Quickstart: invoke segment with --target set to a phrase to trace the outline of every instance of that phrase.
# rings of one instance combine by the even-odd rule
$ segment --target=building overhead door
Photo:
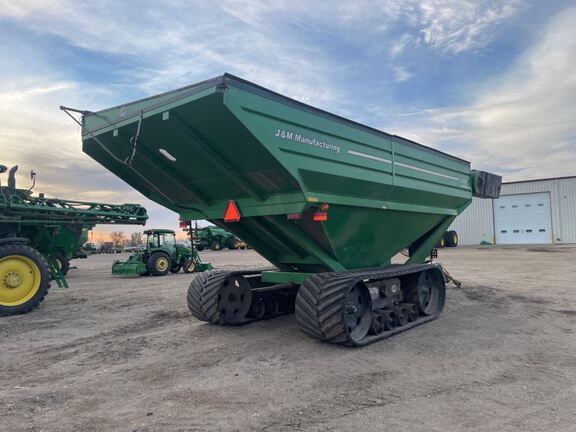
[[[550,206],[550,195],[547,193],[538,193],[511,195],[505,195],[493,201],[495,234],[497,244],[546,244],[552,242],[552,228]]]

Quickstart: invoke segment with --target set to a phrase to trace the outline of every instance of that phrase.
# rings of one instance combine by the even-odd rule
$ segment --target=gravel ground
[[[121,256],[96,256],[74,262],[79,268],[70,270],[70,291],[53,287],[42,307],[27,315],[0,319],[0,431],[379,431],[576,431],[576,247],[536,247],[532,248],[444,249],[439,258],[463,284],[462,288],[449,287],[446,307],[440,319],[389,339],[357,350],[313,341],[298,329],[293,315],[236,328],[219,327],[198,322],[188,312],[184,296],[192,276],[181,273],[164,277],[114,278],[110,275],[111,260]],[[220,268],[266,267],[267,263],[252,251],[203,252],[202,256]]]

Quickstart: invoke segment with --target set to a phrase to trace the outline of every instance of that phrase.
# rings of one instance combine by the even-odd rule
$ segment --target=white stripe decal
[[[440,173],[417,167],[397,162],[396,161],[395,165],[407,168],[437,176],[454,180],[458,180],[458,178]]]
[[[395,162],[394,165],[433,175],[440,177],[458,181],[459,179],[455,177],[440,173],[421,168],[414,166],[398,162]],[[363,153],[351,150],[348,150],[348,154],[385,163],[392,164],[392,161],[387,159],[382,158],[368,154]]]
[[[391,164],[391,160],[386,159],[371,155],[354,151],[352,150],[348,150],[348,153],[352,155],[361,157],[386,163]]]

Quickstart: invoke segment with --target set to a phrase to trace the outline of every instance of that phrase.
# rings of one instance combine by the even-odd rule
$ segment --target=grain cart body
[[[405,248],[409,250],[408,266],[422,263],[456,216],[470,204],[473,195],[495,196],[490,189],[499,190],[499,177],[471,171],[469,162],[400,137],[382,132],[298,102],[236,77],[226,74],[220,77],[157,96],[94,113],[83,112],[83,151],[151,199],[179,213],[183,220],[205,219],[236,234],[279,269],[257,275],[261,284],[279,284],[300,286],[314,274],[370,268],[389,268],[392,257]],[[206,320],[230,321],[219,315]]]

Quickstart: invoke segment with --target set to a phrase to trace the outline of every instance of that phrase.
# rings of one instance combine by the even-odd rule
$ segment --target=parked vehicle
[[[210,249],[215,251],[227,248],[231,250],[240,249],[246,249],[246,244],[239,239],[233,234],[221,228],[214,226],[209,226],[195,230],[194,243],[196,248],[200,251],[206,249]]]
[[[144,250],[132,254],[127,261],[114,261],[112,268],[112,275],[129,276],[141,275],[164,276],[169,272],[176,273],[182,270],[186,273],[200,272],[214,268],[210,263],[202,263],[196,250],[177,245],[174,231],[165,229],[151,229],[143,232],[147,238]]]
[[[469,162],[403,138],[388,134],[296,101],[228,74],[178,90],[93,113],[84,111],[82,121],[83,151],[148,197],[180,214],[182,220],[208,220],[243,239],[277,268],[269,271],[233,270],[202,273],[190,282],[187,299],[190,312],[201,321],[229,325],[237,325],[294,311],[297,323],[306,334],[323,341],[359,347],[436,320],[443,310],[446,293],[442,266],[430,260],[433,248],[457,216],[471,203],[473,197],[498,198],[502,177],[470,169]],[[407,247],[409,256],[403,264],[391,265],[391,259]],[[125,164],[117,155],[131,155],[131,164]],[[139,131],[138,149],[133,143],[135,131]]]
[[[26,313],[37,307],[47,295],[51,280],[55,280],[59,287],[68,287],[65,276],[69,268],[71,259],[86,255],[80,250],[87,238],[87,230],[97,224],[135,224],[144,225],[148,217],[145,209],[139,205],[129,204],[118,205],[47,198],[42,193],[35,197],[31,192],[35,182],[35,172],[31,173],[32,186],[28,189],[17,189],[15,177],[18,166],[14,166],[9,171],[7,187],[0,185],[0,316]],[[7,172],[7,167],[0,164],[0,174]]]

